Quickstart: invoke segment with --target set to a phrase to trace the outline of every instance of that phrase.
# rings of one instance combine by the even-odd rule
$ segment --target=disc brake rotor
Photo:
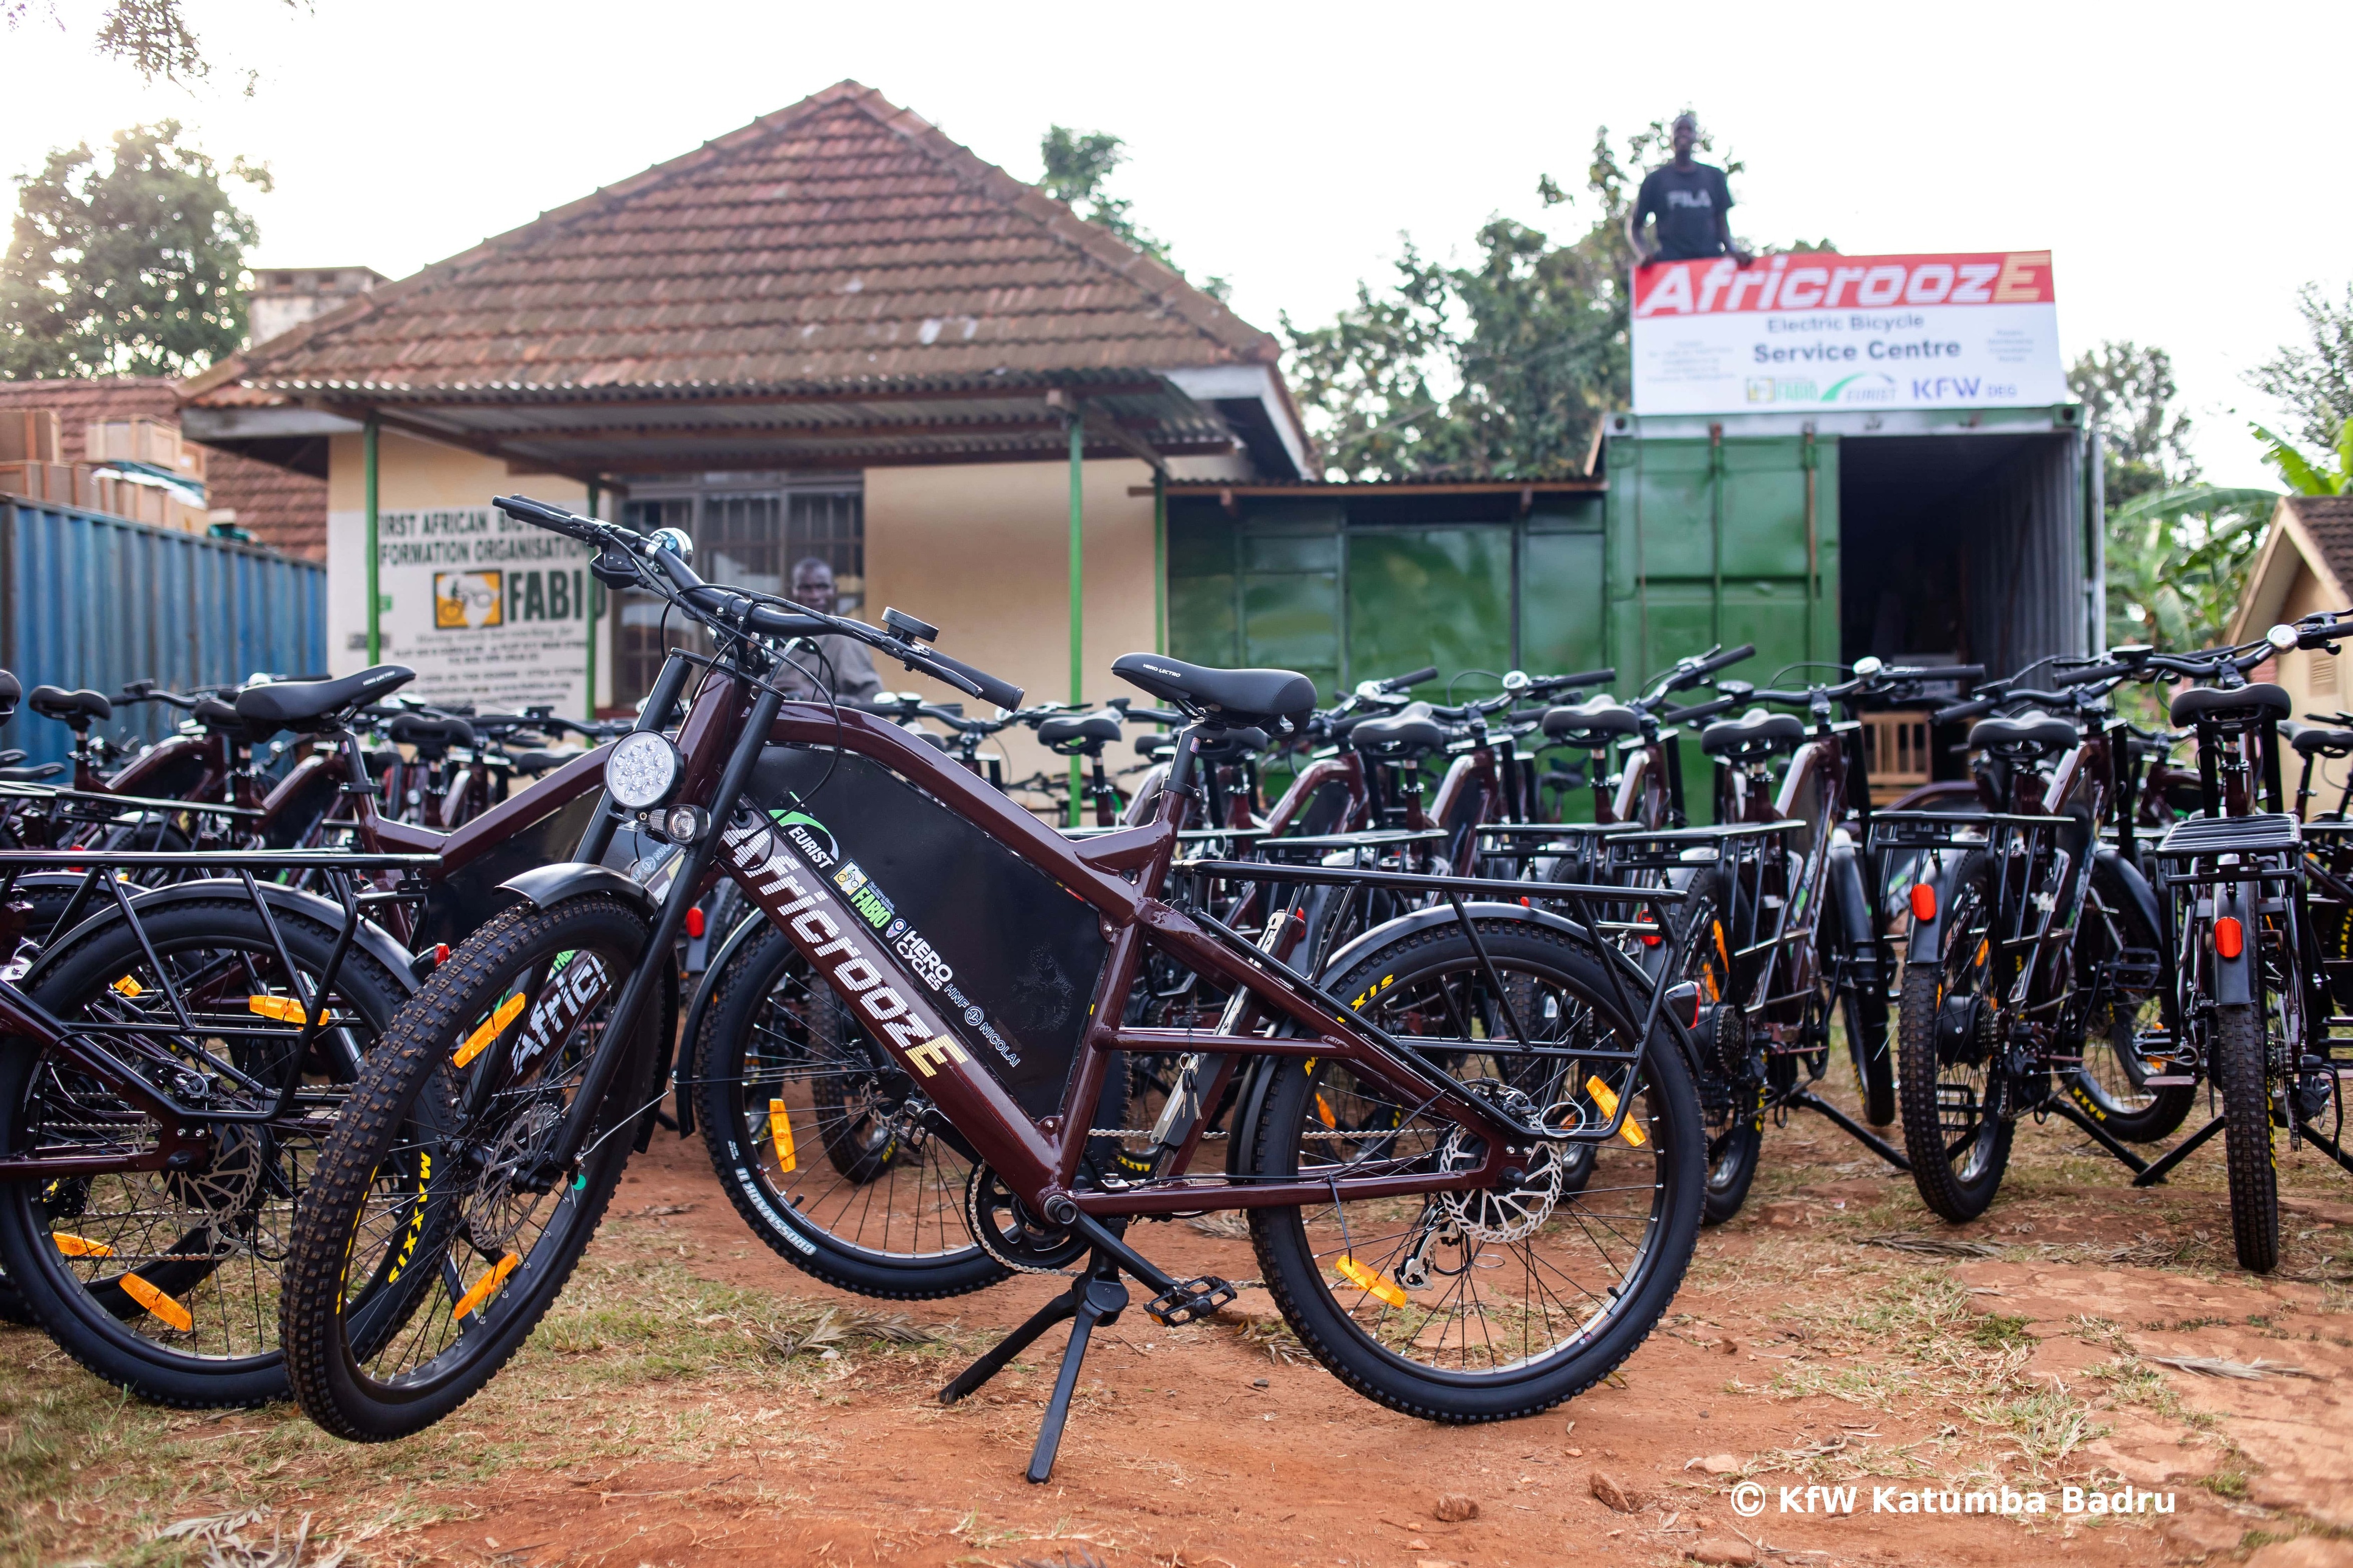
[[[1562,1195],[1566,1169],[1563,1146],[1547,1142],[1528,1152],[1517,1177],[1493,1187],[1439,1194],[1439,1207],[1444,1212],[1441,1228],[1477,1241],[1509,1242],[1523,1239],[1543,1227]],[[1440,1151],[1440,1168],[1452,1171],[1474,1168],[1484,1157],[1484,1150],[1470,1148],[1466,1131],[1459,1127],[1451,1130]],[[1535,1119],[1534,1102],[1516,1089],[1501,1090],[1505,1108],[1525,1122]]]

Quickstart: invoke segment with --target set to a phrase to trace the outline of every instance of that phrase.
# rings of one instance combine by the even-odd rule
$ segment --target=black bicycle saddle
[[[1264,727],[1273,733],[1294,733],[1303,729],[1315,703],[1315,687],[1306,676],[1293,671],[1263,668],[1221,669],[1190,664],[1157,654],[1132,653],[1114,660],[1113,672],[1155,696],[1186,709],[1213,714],[1225,725]]]
[[[1065,745],[1080,748],[1117,741],[1122,735],[1121,722],[1116,713],[1099,711],[1082,714],[1061,715],[1043,720],[1036,732],[1040,742],[1058,749]]]
[[[1541,723],[1545,733],[1554,740],[1572,744],[1604,745],[1612,738],[1640,734],[1641,727],[1641,715],[1605,692],[1577,704],[1556,706],[1547,710]]]
[[[235,699],[235,710],[257,733],[314,727],[322,720],[378,700],[415,679],[415,671],[401,665],[380,665],[347,677],[329,680],[272,682],[247,689]]]
[[[2338,729],[2315,725],[2292,724],[2282,727],[2289,731],[2292,745],[2298,753],[2306,757],[2321,756],[2338,758],[2353,754],[2353,730]]]
[[[438,762],[451,747],[475,748],[480,741],[469,721],[453,716],[403,713],[393,718],[385,731],[394,743],[414,746],[421,759]]]
[[[1397,754],[1434,751],[1443,746],[1448,739],[1445,728],[1430,716],[1430,704],[1417,701],[1391,715],[1364,721],[1351,728],[1348,740],[1360,751],[1374,751]]]
[[[1805,723],[1793,714],[1775,713],[1757,706],[1738,719],[1722,721],[1707,725],[1701,736],[1702,752],[1717,757],[1766,755],[1798,745],[1805,736]]]
[[[23,693],[21,683],[11,672],[0,668],[0,723],[4,723],[13,716],[22,699]]]
[[[2079,744],[2082,734],[2076,723],[2060,717],[2045,715],[2017,719],[1990,718],[1979,721],[1971,728],[1966,743],[1970,750],[2031,752],[2040,755],[2063,751]]]
[[[111,719],[112,706],[109,699],[98,691],[88,689],[66,690],[55,686],[44,684],[35,687],[25,701],[37,714],[67,723],[77,734],[86,732],[93,721]]]
[[[2276,684],[2257,683],[2232,689],[2205,687],[2189,688],[2174,696],[2169,707],[2170,722],[2177,727],[2189,726],[2204,716],[2255,716],[2284,721],[2294,712],[2294,705],[2288,694]]]

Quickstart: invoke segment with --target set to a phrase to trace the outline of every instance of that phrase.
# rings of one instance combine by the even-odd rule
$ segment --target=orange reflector
[[[149,1312],[173,1328],[183,1332],[193,1331],[193,1315],[174,1298],[153,1286],[135,1273],[125,1273],[119,1281],[124,1292]]]
[[[2225,960],[2237,960],[2243,951],[2243,930],[2241,921],[2234,917],[2223,916],[2215,920],[2213,931],[2215,947],[2219,955]]]
[[[113,1249],[109,1244],[69,1233],[53,1233],[52,1239],[61,1254],[71,1257],[106,1258],[113,1256]]]
[[[519,1254],[510,1252],[480,1279],[463,1296],[453,1309],[452,1321],[461,1320],[480,1307],[499,1288],[521,1263]]]
[[[135,998],[143,993],[144,988],[132,977],[126,974],[113,983],[111,988],[126,998]]]
[[[1589,1077],[1586,1088],[1601,1108],[1605,1117],[1615,1118],[1619,1107],[1619,1095],[1598,1076]],[[1646,1136],[1630,1114],[1620,1129],[1620,1134],[1630,1145],[1641,1147],[1646,1141]]]
[[[1351,1255],[1344,1254],[1336,1260],[1335,1268],[1345,1278],[1363,1289],[1393,1307],[1401,1309],[1409,1305],[1409,1299],[1402,1289],[1377,1272],[1357,1263]]]
[[[768,1117],[772,1142],[781,1172],[788,1173],[797,1170],[797,1153],[787,1110],[784,1101],[773,1098],[769,1103]]]
[[[248,1010],[256,1015],[284,1023],[300,1025],[307,1022],[307,1013],[304,1005],[293,998],[258,994],[248,996]],[[330,1009],[322,1017],[322,1026],[335,1021]]]
[[[1322,1093],[1318,1092],[1315,1096],[1315,1106],[1318,1118],[1325,1128],[1336,1131],[1336,1117],[1327,1100]]]
[[[1933,886],[1925,882],[1914,885],[1910,894],[1910,907],[1915,919],[1922,921],[1933,921],[1936,914],[1936,895]]]
[[[523,1009],[528,998],[519,993],[511,996],[466,1038],[454,1058],[453,1065],[462,1068],[480,1054]]]

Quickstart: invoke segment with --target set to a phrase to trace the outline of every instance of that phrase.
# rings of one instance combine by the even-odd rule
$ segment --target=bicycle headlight
[[[617,803],[632,812],[649,809],[664,802],[679,784],[683,762],[676,746],[666,737],[653,731],[636,731],[617,741],[606,763],[606,784]]]

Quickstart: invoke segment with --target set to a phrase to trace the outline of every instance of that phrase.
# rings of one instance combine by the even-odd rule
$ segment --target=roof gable
[[[594,397],[625,388],[820,390],[888,384],[954,386],[1227,363],[1273,363],[1277,343],[1173,272],[858,84],[848,81],[294,329],[186,384],[191,401],[227,405],[261,393],[353,392],[370,400],[459,394]]]

